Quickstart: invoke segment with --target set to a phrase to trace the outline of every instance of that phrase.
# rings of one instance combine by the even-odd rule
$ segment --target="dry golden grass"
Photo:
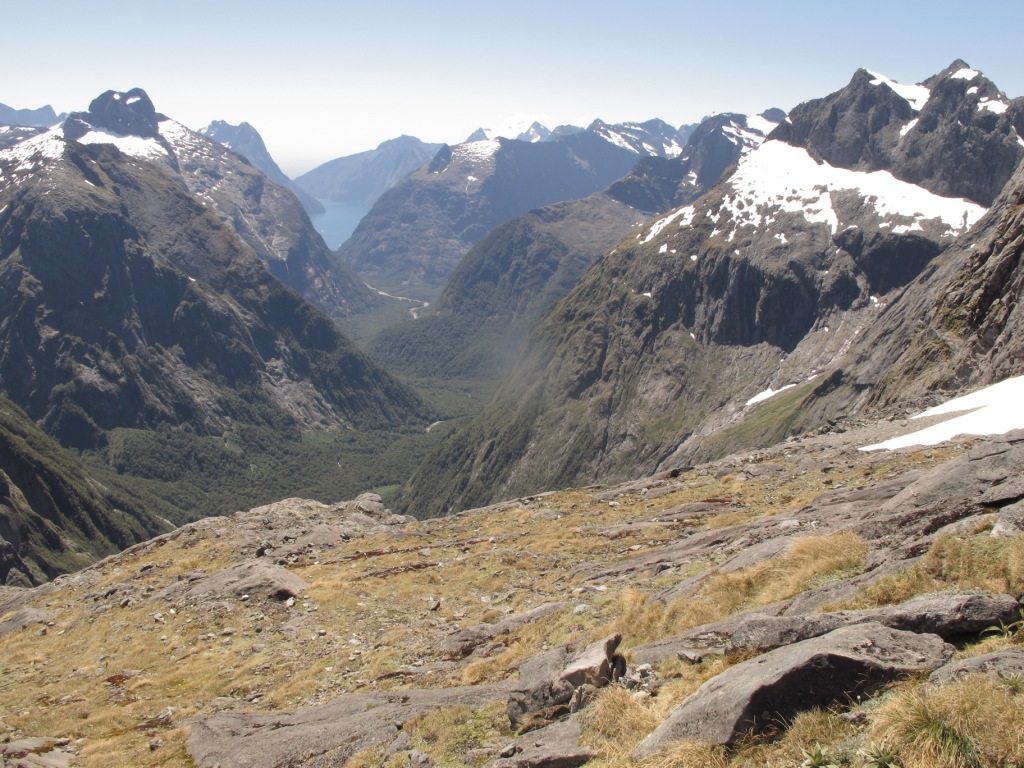
[[[601,527],[643,520],[685,504],[716,498],[742,508],[735,522],[797,509],[823,489],[819,473],[800,474],[797,455],[774,459],[783,469],[741,482],[690,472],[670,481],[669,492],[650,498],[639,492],[622,495],[613,506],[592,488],[560,492],[500,514],[469,514],[411,525],[404,530],[341,543],[291,568],[311,585],[292,610],[272,601],[243,603],[230,598],[192,607],[190,601],[151,603],[142,595],[129,607],[119,608],[119,596],[101,597],[107,590],[122,587],[163,589],[188,572],[203,568],[208,574],[238,561],[229,530],[222,538],[190,533],[145,552],[114,558],[78,587],[66,587],[44,598],[58,615],[45,636],[31,629],[0,637],[0,721],[27,734],[84,739],[80,757],[88,766],[189,766],[182,733],[173,726],[144,727],[169,706],[175,722],[208,710],[210,701],[223,695],[246,700],[246,709],[288,709],[352,692],[506,679],[523,658],[571,639],[595,639],[619,628],[631,644],[653,639],[785,596],[860,568],[857,561],[836,556],[852,549],[848,540],[799,542],[781,558],[739,573],[710,575],[696,599],[664,607],[639,592],[668,584],[668,576],[610,583],[600,592],[582,574],[591,566],[631,555],[676,535],[671,529],[649,527],[618,541],[600,534]],[[568,609],[526,626],[504,639],[506,651],[460,669],[431,675],[387,676],[400,667],[434,662],[438,643],[456,626],[469,626],[572,595],[575,588],[593,611],[579,616]],[[829,470],[834,484],[856,485],[868,477],[933,463],[943,457],[940,453],[863,457]],[[697,668],[662,671],[679,676],[664,685],[653,712],[684,697],[729,660],[715,660]],[[130,669],[140,673],[115,686],[106,679]],[[683,753],[719,755],[680,748],[678,765],[697,764]],[[444,764],[446,747],[433,746],[436,764]],[[1007,560],[1008,577],[1014,584],[1020,569]],[[381,753],[366,753],[365,765],[378,765]],[[946,557],[943,573],[953,572],[956,558]],[[426,561],[441,564],[422,569],[401,571]],[[154,752],[147,745],[154,736],[165,744]],[[427,609],[431,599],[441,600],[437,612]],[[707,566],[695,563],[688,576]]]
[[[1018,765],[1024,762],[1024,695],[1004,683],[996,682],[984,675],[972,675],[944,686],[918,686],[897,691],[884,702],[872,716],[871,737],[897,754],[906,768],[983,768]]]
[[[856,598],[836,606],[826,607],[861,608],[900,603],[918,595],[945,590],[982,590],[999,594],[1024,595],[1024,536],[1008,537],[995,539],[985,536],[963,537],[943,536],[936,541],[919,563],[906,570],[879,580],[866,589]]]
[[[865,544],[856,534],[845,532],[826,536],[802,537],[793,542],[785,554],[754,566],[727,573],[714,573],[706,578],[694,596],[677,599],[668,606],[648,599],[646,594],[636,589],[625,589],[622,594],[622,613],[609,629],[622,633],[628,645],[648,642],[723,618],[740,610],[765,605],[794,596],[807,589],[838,579],[854,575],[862,569],[867,549]]]
[[[511,738],[512,734],[504,705],[499,703],[482,709],[460,706],[440,709],[418,716],[405,725],[405,729],[410,735],[413,745],[428,756],[437,768],[461,768],[465,766],[478,766],[488,761],[489,756],[479,750],[486,745]]]

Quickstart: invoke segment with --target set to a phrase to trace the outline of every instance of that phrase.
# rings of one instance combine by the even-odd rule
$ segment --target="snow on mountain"
[[[8,148],[0,150],[0,194],[15,186],[19,185],[41,173],[46,173],[48,162],[60,157],[64,153],[65,141],[58,130],[51,130],[21,141]]]
[[[808,222],[823,222],[834,235],[843,224],[833,203],[833,196],[845,190],[855,191],[870,205],[879,219],[899,219],[892,224],[894,233],[921,229],[922,221],[938,219],[945,226],[946,234],[957,235],[969,228],[985,213],[986,208],[963,199],[941,197],[913,184],[897,180],[888,171],[858,172],[815,162],[806,150],[777,141],[769,141],[745,157],[729,181],[731,192],[723,198],[722,210],[730,212],[735,228],[769,226],[779,212],[801,212]]]
[[[678,130],[660,120],[655,119],[641,123],[630,122],[617,124],[608,124],[600,120],[594,120],[586,130],[598,135],[613,144],[642,156],[647,155],[655,155],[669,157],[676,157],[683,153],[685,143]]]
[[[885,85],[898,95],[905,99],[915,111],[920,111],[931,97],[931,90],[923,85],[903,85],[883,75],[873,71],[867,70],[875,79],[870,82],[874,85]]]
[[[482,127],[473,132],[465,141],[472,142],[502,138],[524,141],[531,143],[548,140],[553,132],[542,123],[548,118],[544,115],[536,116],[518,113],[506,119],[494,127]]]
[[[879,443],[861,447],[861,451],[890,450],[914,446],[935,445],[961,435],[991,435],[1004,434],[1014,429],[1024,428],[1024,377],[1018,376],[949,401],[912,416],[912,420],[942,415],[962,414],[924,429]]]
[[[125,154],[134,157],[147,160],[158,159],[167,159],[168,151],[160,142],[153,138],[131,135],[123,135],[99,128],[95,128],[76,139],[83,144],[112,144]]]

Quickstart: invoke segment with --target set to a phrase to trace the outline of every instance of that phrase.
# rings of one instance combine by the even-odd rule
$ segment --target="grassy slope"
[[[750,458],[775,468],[762,473],[711,467],[683,472],[660,494],[583,489],[510,504],[499,514],[485,511],[417,523],[386,535],[337,544],[300,558],[290,568],[312,585],[295,606],[230,601],[219,608],[199,602],[134,601],[126,607],[103,610],[102,603],[174,584],[184,573],[200,567],[209,573],[237,561],[230,532],[217,537],[188,535],[144,552],[123,555],[39,597],[57,613],[53,627],[42,637],[32,628],[0,637],[0,722],[25,734],[65,735],[77,740],[86,766],[189,766],[179,722],[220,695],[248,699],[244,708],[268,712],[328,700],[344,693],[493,681],[515,676],[516,662],[558,643],[623,631],[625,649],[712,619],[777,600],[859,571],[864,565],[863,548],[847,534],[808,537],[767,563],[708,578],[697,596],[664,606],[648,596],[680,579],[675,568],[652,577],[646,569],[625,580],[594,578],[594,569],[664,545],[673,536],[664,527],[628,526],[617,536],[606,532],[687,503],[713,499],[734,511],[680,524],[718,529],[744,519],[793,513],[825,488],[854,487],[937,463],[956,451],[936,450],[895,454],[821,453],[808,444],[799,451]],[[732,753],[685,744],[669,763],[650,760],[648,765],[797,765],[815,745],[850,766],[866,765],[855,751],[891,742],[905,765],[925,765],[892,734],[908,724],[898,702],[932,695],[915,680],[898,684],[883,700],[862,703],[866,723],[855,727],[828,713],[808,713],[776,738],[749,743]],[[917,593],[953,587],[1024,591],[1024,538],[993,544],[983,536],[941,541],[918,566],[863,593],[856,606],[898,601]],[[601,694],[586,716],[584,740],[600,750],[595,766],[627,765],[628,750],[681,698],[738,658],[710,657],[698,666],[666,661],[658,671],[666,683],[657,697],[644,700],[613,686]],[[411,723],[411,742],[440,765],[477,765],[482,758],[472,748],[510,738],[504,712],[498,707],[480,712],[440,711]],[[433,667],[437,645],[451,630],[568,597],[588,610],[566,608],[504,637],[504,647],[472,663]],[[1019,701],[1002,689],[982,692],[1004,734],[1024,734]],[[964,656],[1020,642],[1021,635],[964,647]],[[354,758],[352,765],[378,765],[380,752]],[[694,561],[685,572],[695,576],[715,563]],[[167,706],[174,708],[170,721],[158,717]],[[148,743],[156,736],[164,745],[152,752]],[[432,613],[428,601],[437,598],[442,606]]]

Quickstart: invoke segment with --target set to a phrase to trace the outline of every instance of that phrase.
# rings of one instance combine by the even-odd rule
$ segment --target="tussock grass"
[[[855,575],[863,566],[868,547],[855,533],[844,532],[825,536],[802,537],[793,542],[785,554],[756,565],[728,573],[715,573],[705,578],[695,596],[677,599],[667,606],[649,599],[641,590],[629,589],[622,592],[623,609],[620,616],[611,626],[611,631],[621,632],[630,645],[648,642],[718,620],[744,609],[765,605],[794,596],[807,589],[819,586],[829,581]]]
[[[898,754],[905,768],[983,768],[1018,765],[1024,762],[1024,698],[1010,687],[983,675],[972,675],[944,686],[920,686],[897,691],[879,707],[872,718],[871,735],[879,743]]]
[[[457,706],[435,710],[417,717],[406,724],[405,729],[410,735],[414,747],[427,754],[437,768],[458,768],[484,764],[489,758],[486,754],[473,752],[487,745],[511,738],[512,734],[504,704],[497,703],[479,710],[466,706]]]
[[[1010,594],[1020,599],[1024,594],[1024,536],[993,539],[985,536],[967,538],[944,536],[936,541],[919,563],[904,571],[882,578],[867,588],[856,598],[840,605],[844,608],[859,608],[898,604],[918,595],[951,589],[964,591],[975,590]]]

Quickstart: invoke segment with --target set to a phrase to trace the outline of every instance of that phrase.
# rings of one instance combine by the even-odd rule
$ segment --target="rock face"
[[[866,343],[871,326],[889,312],[887,300],[913,282],[929,263],[979,221],[1021,157],[1022,102],[1008,102],[987,79],[959,62],[910,91],[862,70],[838,93],[800,107],[711,191],[695,203],[674,210],[601,258],[567,297],[552,308],[531,332],[529,346],[485,412],[462,427],[437,454],[444,464],[427,461],[429,487],[414,478],[412,492],[418,504],[438,513],[539,490],[685,465],[818,426],[845,410],[866,406],[871,382],[844,369],[852,347],[892,362],[907,349],[892,340],[896,329],[921,326],[892,322]],[[934,349],[923,338],[892,388],[897,391]],[[782,385],[793,389],[755,410],[758,396],[781,391]],[[1007,332],[1004,373],[1009,368],[1013,334]],[[870,364],[875,383],[886,374],[882,364]],[[938,168],[968,168],[954,178]],[[966,145],[951,137],[971,136]]]
[[[732,667],[710,680],[670,713],[662,725],[640,743],[633,754],[634,760],[650,756],[672,741],[684,739],[714,744],[731,744],[751,729],[757,731],[806,709],[827,706],[905,675],[936,669],[952,657],[953,649],[936,636],[904,632],[869,623],[836,630],[821,637],[784,647]]]
[[[246,121],[236,126],[220,120],[215,120],[203,129],[199,133],[227,147],[245,158],[256,168],[275,183],[293,192],[309,215],[324,213],[324,208],[315,197],[306,192],[285,175],[267,149],[259,132]]]

